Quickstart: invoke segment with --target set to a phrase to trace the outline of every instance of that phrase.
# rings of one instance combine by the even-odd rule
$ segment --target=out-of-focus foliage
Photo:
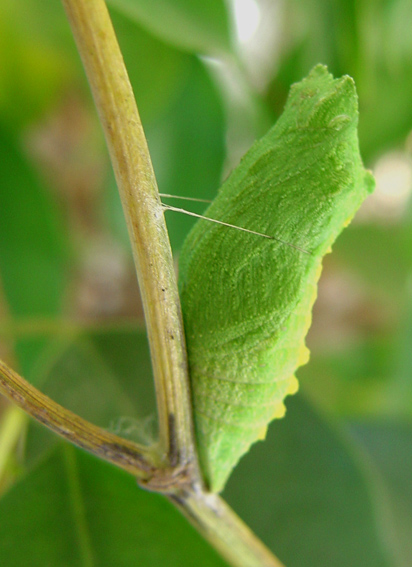
[[[137,98],[161,192],[212,199],[225,176],[256,136],[264,133],[280,113],[291,83],[302,79],[316,63],[325,63],[336,77],[346,73],[354,77],[359,95],[361,155],[377,177],[378,187],[326,261],[309,341],[312,361],[298,373],[303,392],[287,403],[289,416],[272,426],[267,442],[255,446],[233,475],[224,493],[233,506],[289,567],[312,565],[408,567],[412,564],[412,505],[410,500],[412,396],[412,279],[411,166],[412,136],[412,6],[409,0],[347,1],[312,0],[236,2],[237,30],[250,31],[246,44],[237,40],[228,1],[218,0],[112,0],[109,5]],[[149,442],[157,433],[147,345],[142,330],[142,315],[122,213],[102,136],[81,65],[60,3],[53,0],[1,0],[0,17],[0,354],[37,386],[74,411],[125,436]],[[126,476],[69,448],[60,448],[52,435],[31,422],[19,446],[4,458],[8,440],[0,418],[0,489],[8,488],[0,501],[0,564],[77,566],[95,563],[129,565],[224,565],[160,497],[141,493]],[[193,221],[168,211],[167,219],[175,255]],[[202,205],[192,203],[185,206],[202,213]],[[5,419],[14,410],[2,405]]]
[[[226,567],[224,563],[170,503],[161,497],[137,489],[134,479],[67,445],[53,451],[0,501],[0,511],[2,519],[0,553],[10,567],[56,565],[63,567],[98,564],[103,567],[141,565],[167,565],[173,567],[185,565],[198,565],[202,567]],[[15,540],[15,533],[24,529],[24,536],[17,547]]]
[[[272,77],[270,91],[272,101],[277,107],[287,93],[288,85],[300,79],[311,66],[320,61],[326,64],[335,77],[347,73],[355,79],[360,101],[360,128],[361,148],[365,159],[375,158],[381,152],[403,142],[410,130],[412,122],[412,109],[409,102],[412,85],[412,44],[409,24],[412,18],[412,4],[406,0],[382,0],[372,3],[362,0],[338,0],[332,3],[325,0],[295,0],[284,6],[288,25],[282,27],[284,37],[283,52],[277,73]]]
[[[171,45],[186,51],[208,55],[223,55],[231,52],[232,47],[230,18],[224,0],[198,0],[194,2],[190,0],[110,0],[109,4],[123,13],[132,21],[138,22],[150,32]]]

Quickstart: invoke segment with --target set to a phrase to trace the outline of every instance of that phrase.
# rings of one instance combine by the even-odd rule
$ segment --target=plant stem
[[[191,410],[190,393],[182,318],[171,250],[162,207],[144,133],[124,63],[104,0],[63,0],[63,1],[94,97],[109,149],[129,231],[144,309],[153,367],[159,418],[160,446],[167,466],[184,468],[188,466],[193,467],[192,476],[198,474]]]
[[[127,221],[143,302],[154,371],[159,417],[160,445],[165,454],[165,468],[161,469],[147,482],[147,487],[167,494],[218,551],[235,567],[281,567],[281,563],[277,560],[218,496],[206,492],[199,472],[193,427],[189,377],[180,304],[174,272],[173,260],[162,208],[145,137],[127,73],[104,0],[62,0],[65,7],[92,90],[108,145]]]
[[[156,452],[152,449],[141,446],[110,433],[81,418],[72,412],[61,406],[36,389],[0,360],[0,392],[27,413],[70,442],[127,471],[142,480],[151,478],[156,470],[160,463],[156,460]]]
[[[193,487],[192,478],[180,477],[178,467],[173,471],[165,471],[160,462],[156,462],[157,451],[143,447],[112,434],[86,421],[50,399],[28,383],[0,360],[0,392],[27,413],[70,442],[132,474],[143,484],[147,482],[149,487],[168,494],[170,499],[184,514],[198,530],[222,555],[234,567],[282,567],[281,562],[276,558],[218,495],[205,492],[199,487]],[[182,480],[189,488],[180,489]],[[2,451],[8,453],[8,443]],[[16,419],[21,419],[20,414],[16,414]],[[14,424],[13,417],[12,432]]]
[[[198,530],[221,554],[233,567],[284,567],[283,565],[226,503],[218,494],[191,491],[186,493],[182,491],[180,494],[176,494],[169,497]]]

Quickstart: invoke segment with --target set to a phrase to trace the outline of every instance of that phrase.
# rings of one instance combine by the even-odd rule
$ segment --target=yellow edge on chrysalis
[[[288,395],[292,395],[296,394],[299,389],[299,383],[295,375],[292,375],[290,379],[289,385],[286,394]]]

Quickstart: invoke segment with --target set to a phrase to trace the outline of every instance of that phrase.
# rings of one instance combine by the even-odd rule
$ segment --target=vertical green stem
[[[159,414],[160,448],[167,466],[184,467],[189,463],[197,470],[191,412],[190,394],[182,319],[171,251],[156,182],[142,126],[127,73],[104,0],[62,0],[64,4],[92,90],[109,149],[129,230],[144,309],[152,358]]]
[[[165,465],[170,469],[151,478],[147,487],[167,494],[217,550],[235,567],[283,567],[280,563],[225,503],[217,496],[204,491],[198,468],[192,421],[190,390],[182,320],[170,246],[147,145],[127,74],[106,6],[103,0],[63,0],[94,96],[107,141],[128,225],[144,307],[154,369],[159,412],[161,447],[165,454]]]
[[[157,470],[159,466],[157,455],[152,449],[139,445],[108,432],[83,419],[55,402],[35,388],[0,360],[0,392],[12,402],[53,431],[67,440],[101,458],[110,462],[134,475],[139,479],[144,480],[150,479]],[[20,431],[18,425],[20,413],[16,413],[11,422],[0,437],[0,465],[10,443],[7,439],[12,435],[16,436]],[[26,414],[21,414],[24,418]]]
[[[256,536],[250,529],[235,513],[218,494],[190,491],[192,492],[186,493],[182,492],[169,498],[181,509],[183,513],[206,539],[212,544],[233,567],[285,567]]]

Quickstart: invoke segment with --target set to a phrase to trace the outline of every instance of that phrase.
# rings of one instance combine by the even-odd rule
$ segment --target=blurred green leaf
[[[359,58],[359,47],[361,32],[358,19],[357,4],[356,0],[337,0],[332,3],[327,0],[300,0],[289,3],[288,12],[294,23],[288,31],[299,38],[304,38],[306,48],[301,54],[303,59],[302,64],[309,67],[313,65],[313,61],[322,62],[328,66],[333,74],[338,76],[347,73],[353,76],[356,72],[356,68]]]
[[[0,502],[0,556],[2,565],[9,567],[43,567],[47,565],[59,567],[82,567],[96,565],[100,567],[149,567],[164,565],[175,567],[194,565],[198,567],[222,567],[226,565],[185,520],[163,497],[145,492],[138,488],[133,478],[67,445],[61,445],[49,457],[11,489]]]
[[[0,197],[0,269],[3,288],[11,311],[15,317],[42,316],[50,316],[60,311],[62,303],[62,293],[65,287],[67,251],[64,235],[64,224],[60,218],[59,212],[49,193],[40,183],[36,175],[13,139],[4,132],[0,131],[0,176],[1,180]]]
[[[90,340],[97,354],[107,370],[113,377],[126,395],[129,401],[136,409],[136,415],[142,419],[155,414],[156,408],[152,370],[149,347],[145,330],[140,329],[124,330],[120,329],[110,332],[98,332],[90,335]],[[126,407],[121,410],[123,415],[126,411]]]
[[[68,244],[65,224],[51,195],[40,182],[36,174],[11,134],[0,130],[0,177],[2,181],[0,189],[0,278],[11,322],[17,319],[53,317],[60,313],[62,309],[67,281]],[[15,346],[22,373],[26,378],[31,379],[35,373],[34,366],[36,359],[46,346],[50,337],[27,337],[17,340]]]
[[[388,401],[388,391],[393,388],[396,363],[396,348],[398,335],[390,332],[384,333],[369,333],[365,331],[354,340],[345,341],[337,347],[333,348],[326,348],[324,352],[316,348],[312,351],[310,363],[300,370],[300,381],[306,393],[329,413],[341,416],[378,415],[384,413],[390,413]]]
[[[315,413],[299,394],[286,402],[288,410],[285,418],[272,424],[265,442],[256,444],[234,471],[224,493],[228,501],[248,524],[276,553],[288,567],[311,567],[315,565],[339,567],[387,567],[397,565],[386,546],[386,542],[382,537],[382,523],[388,528],[388,518],[383,518],[377,504],[381,497],[373,478],[357,453],[357,449],[337,428]]]
[[[110,0],[110,5],[120,10],[131,19],[134,19],[163,40],[181,49],[202,54],[215,55],[231,51],[231,33],[229,15],[224,0],[170,0]]]
[[[362,445],[370,459],[371,465],[380,477],[386,493],[386,507],[392,516],[393,525],[391,530],[387,530],[386,535],[388,543],[396,556],[396,565],[402,567],[409,567],[412,562],[412,486],[411,482],[412,474],[412,421],[398,422],[386,420],[378,422],[351,424],[351,431],[355,437]]]
[[[72,77],[75,69],[74,58],[70,58],[68,50],[62,49],[62,44],[72,46],[67,41],[67,34],[63,43],[60,35],[55,33],[60,27],[56,26],[58,12],[52,9],[50,18],[47,8],[32,10],[33,2],[25,2],[4,0],[0,6],[0,120],[14,131],[36,119],[50,107],[58,97],[62,88]],[[36,26],[36,17],[32,18],[36,10],[44,15],[42,34]],[[54,32],[53,42],[50,42],[49,33],[51,28]],[[75,54],[74,47],[71,55]],[[64,12],[60,5],[60,12]]]
[[[408,135],[412,129],[412,107],[410,103],[412,90],[412,64],[407,65],[403,64],[401,69],[382,70],[378,75],[374,86],[366,80],[364,88],[359,88],[361,118],[359,124],[359,132],[361,148],[364,159],[369,163],[386,151],[403,146]],[[376,117],[385,117],[380,120]]]
[[[72,34],[67,20],[62,2],[53,2],[53,0],[43,0],[40,7],[36,0],[2,0],[2,7],[5,14],[15,29],[24,36],[28,37],[33,44],[43,45],[47,47],[51,53],[53,50],[59,57],[71,51],[72,55],[78,58],[76,51]]]
[[[333,257],[335,262],[339,262],[347,269],[361,277],[366,284],[387,301],[398,302],[400,296],[405,297],[406,289],[405,285],[411,264],[410,245],[403,225],[367,224],[353,224],[346,231],[343,238],[337,241],[333,249]]]
[[[102,427],[113,431],[120,435],[146,444],[153,441],[156,436],[156,409],[150,359],[145,331],[121,330],[81,334],[68,343],[61,343],[60,351],[49,353],[46,366],[42,365],[43,373],[37,373],[35,385],[54,400],[84,418]],[[33,421],[29,430],[26,451],[28,462],[36,461],[57,441],[57,437]]]
[[[304,76],[312,66],[320,62],[327,64],[334,75],[348,74],[353,77],[357,86],[360,112],[359,131],[361,154],[368,165],[383,151],[402,143],[412,128],[412,107],[410,103],[412,88],[412,45],[408,23],[412,16],[411,3],[407,0],[392,0],[388,2],[369,3],[352,0],[338,0],[332,3],[325,0],[299,0],[286,4],[284,18],[285,23],[282,58],[268,90],[268,100],[278,113],[283,104],[289,85]]]
[[[136,98],[140,114],[144,125],[162,115],[179,94],[185,83],[190,69],[191,57],[187,54],[183,53],[145,30],[144,26],[138,21],[129,18],[117,7],[111,11],[112,19]]]
[[[403,321],[394,337],[395,341],[394,352],[394,363],[392,367],[392,380],[388,383],[384,393],[383,415],[397,415],[412,418],[412,360],[411,356],[412,344],[412,297],[411,280],[409,275],[409,285],[407,291],[407,301],[403,315]]]
[[[88,88],[67,20],[61,3],[48,0],[40,4],[34,0],[15,0],[15,2],[7,2],[4,11],[7,16],[0,24],[0,107],[0,116],[15,128],[17,123],[25,125],[55,102],[61,89],[72,81],[81,81],[87,94]],[[121,6],[114,5],[111,15],[144,123],[156,117],[172,102],[186,80],[187,74],[190,70],[190,56],[179,49],[180,45],[175,46],[175,42],[170,43],[160,34],[145,24],[145,18],[130,17],[128,10],[134,11],[136,7],[131,0],[119,0],[129,6],[126,10]],[[193,6],[190,2],[186,7],[195,14],[198,10],[199,25],[206,27],[206,23],[202,19],[202,9],[197,3]],[[148,7],[149,20],[158,21],[158,15],[163,13]],[[222,0],[216,0],[216,5],[224,7]],[[166,1],[175,12],[175,3]],[[175,35],[182,41],[181,32]],[[210,9],[205,1],[206,11]],[[196,26],[195,22],[187,23]]]
[[[411,219],[407,216],[397,222],[383,223],[353,223],[333,247],[333,253],[326,261],[326,283],[329,275],[337,280],[341,279],[347,289],[342,298],[338,295],[342,288],[329,289],[329,307],[332,312],[329,318],[318,324],[318,336],[312,352],[310,363],[301,370],[302,383],[307,391],[326,411],[345,416],[374,415],[412,415],[411,357],[412,331],[410,274],[411,270]],[[328,324],[332,324],[336,339],[326,340],[326,346],[321,339],[322,332],[326,337]],[[338,305],[336,310],[331,299],[333,291]],[[315,309],[315,327],[317,322]]]

